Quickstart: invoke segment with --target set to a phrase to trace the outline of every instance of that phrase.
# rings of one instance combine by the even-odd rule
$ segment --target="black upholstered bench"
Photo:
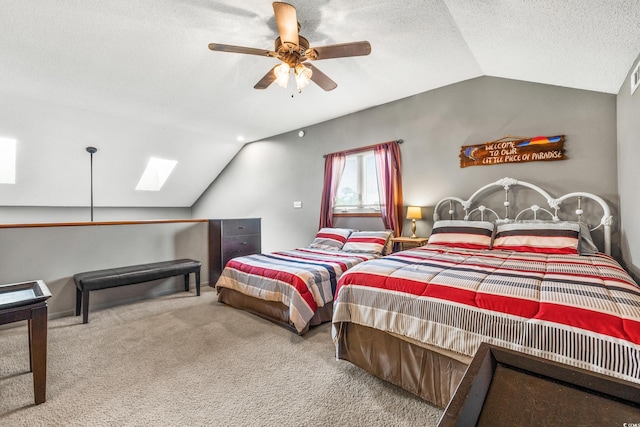
[[[136,265],[78,273],[73,276],[76,286],[76,305],[75,316],[80,315],[82,303],[83,323],[88,323],[89,292],[97,290],[146,282],[180,275],[184,275],[185,285],[185,291],[189,291],[189,273],[195,273],[196,295],[200,296],[200,276],[201,262],[190,259],[175,260]]]

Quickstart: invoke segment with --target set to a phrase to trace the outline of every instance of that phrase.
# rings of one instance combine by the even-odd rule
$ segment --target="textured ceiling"
[[[16,185],[0,184],[0,205],[83,206],[87,204],[89,159],[84,147],[96,146],[99,150],[94,159],[95,206],[191,206],[242,145],[240,134],[247,143],[464,80],[487,75],[617,94],[640,49],[640,3],[636,0],[483,0],[345,0],[295,1],[302,34],[315,46],[363,40],[371,42],[372,52],[369,56],[318,61],[313,64],[337,82],[339,88],[327,93],[312,84],[300,94],[273,85],[262,92],[252,87],[278,60],[270,58],[208,51],[207,44],[213,42],[272,50],[277,33],[271,2],[264,0],[89,0],[1,0],[0,13],[0,136],[19,139]],[[180,161],[163,190],[157,193],[133,191],[150,155]]]

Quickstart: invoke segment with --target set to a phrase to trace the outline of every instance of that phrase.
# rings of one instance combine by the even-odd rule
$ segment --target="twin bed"
[[[377,250],[358,245],[357,233],[341,229],[321,230],[310,248],[238,258],[229,262],[217,284],[219,300],[292,326],[299,334],[307,331],[310,325],[331,320],[337,358],[344,359],[439,406],[446,407],[480,343],[486,342],[640,384],[640,288],[610,255],[612,217],[606,201],[590,193],[571,193],[556,199],[533,184],[506,178],[478,189],[467,201],[454,197],[444,199],[435,207],[433,231],[427,246],[390,254],[386,250],[389,234],[371,235],[377,242]],[[504,188],[504,216],[480,203],[480,197]],[[535,204],[510,216],[511,199],[530,201],[528,193],[541,198],[547,209]],[[590,230],[584,223],[594,217],[581,207],[583,203],[601,210],[598,226]],[[328,239],[339,241],[334,247],[323,247],[324,233],[341,233]],[[604,252],[597,250],[590,233],[596,229],[601,244]],[[451,219],[440,219],[439,212],[447,208]],[[578,205],[568,218],[569,201]],[[458,213],[464,216],[459,221],[452,218]]]
[[[389,251],[391,231],[359,231],[341,228],[322,228],[309,247],[285,251],[245,256],[232,259],[228,262],[216,284],[219,302],[248,311],[292,328],[299,334],[305,334],[310,327],[331,320],[333,311],[333,299],[339,279],[344,272],[358,264],[381,256]]]

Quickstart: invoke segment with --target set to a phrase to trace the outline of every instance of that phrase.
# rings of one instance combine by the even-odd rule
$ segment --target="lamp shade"
[[[407,209],[407,219],[422,219],[422,211],[421,207],[415,206],[409,206]]]

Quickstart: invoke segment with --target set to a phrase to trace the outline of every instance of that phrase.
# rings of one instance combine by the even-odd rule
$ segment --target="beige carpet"
[[[201,296],[182,292],[151,300],[90,312],[90,324],[82,325],[80,317],[67,317],[49,321],[47,402],[36,407],[33,403],[32,375],[28,371],[28,346],[26,325],[0,331],[0,425],[22,426],[119,426],[123,425],[176,426],[428,426],[437,424],[442,411],[390,384],[376,378],[345,361],[336,361],[328,323],[315,328],[303,337],[256,316],[217,303],[215,291],[205,286]]]

